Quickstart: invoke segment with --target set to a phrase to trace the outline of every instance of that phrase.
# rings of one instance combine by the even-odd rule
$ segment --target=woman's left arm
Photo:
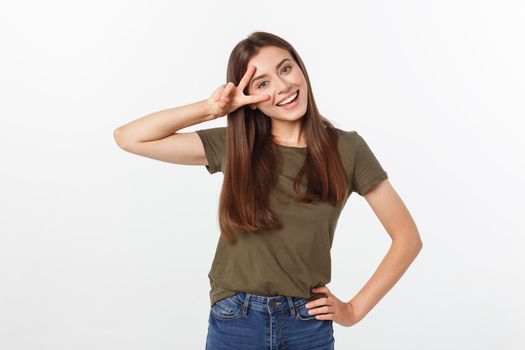
[[[395,284],[401,277],[422,249],[422,241],[415,223],[408,210],[387,178],[363,195],[392,239],[392,243],[387,253],[371,277],[357,294],[349,302],[342,302],[333,295],[327,287],[320,287],[312,290],[316,293],[325,293],[327,297],[310,302],[309,308],[316,306],[322,306],[316,310],[314,308],[310,314],[329,312],[324,315],[319,315],[318,319],[331,319],[345,326],[351,326],[363,318],[383,297]]]

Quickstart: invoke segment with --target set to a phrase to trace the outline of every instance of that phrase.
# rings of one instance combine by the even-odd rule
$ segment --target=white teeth
[[[297,96],[297,91],[295,94],[291,96],[287,99],[278,104],[278,106],[281,106],[291,101]]]

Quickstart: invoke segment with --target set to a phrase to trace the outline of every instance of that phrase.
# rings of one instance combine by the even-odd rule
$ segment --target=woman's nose
[[[276,80],[276,84],[275,86],[277,94],[278,95],[282,96],[289,92],[292,88],[292,85],[287,81],[284,78],[280,78]]]

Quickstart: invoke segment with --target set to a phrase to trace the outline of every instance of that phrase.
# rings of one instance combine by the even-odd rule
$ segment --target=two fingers
[[[253,65],[249,65],[245,74],[241,80],[239,84],[239,87],[244,91],[245,88],[249,83],[255,71],[256,67]],[[257,103],[265,101],[271,98],[271,96],[266,94],[262,94],[260,95],[247,95],[246,98],[246,103]]]
[[[221,107],[224,107],[225,101],[229,101],[229,96],[237,87],[231,81],[226,84],[221,85],[225,87],[216,99]],[[245,88],[248,84],[255,71],[255,66],[249,65],[246,72],[243,77],[239,83],[238,87],[240,91],[244,91]],[[265,94],[259,95],[247,95],[244,99],[243,104],[253,103],[257,103],[262,102],[268,100],[272,96]]]
[[[323,287],[312,288],[311,291],[317,294],[325,294],[325,298],[326,297],[328,301],[328,298],[332,295],[330,291],[327,287],[323,286]],[[319,306],[326,305],[328,304],[320,304],[322,303],[316,300],[322,299],[320,298],[313,301],[308,302],[306,305],[309,309],[310,308],[314,306]],[[319,304],[321,305],[316,305]]]

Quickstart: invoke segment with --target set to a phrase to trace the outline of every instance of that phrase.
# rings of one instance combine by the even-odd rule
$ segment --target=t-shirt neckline
[[[302,151],[306,151],[307,147],[308,146],[304,147],[289,146],[276,143],[273,143],[279,147],[279,148],[286,149],[297,150]]]

